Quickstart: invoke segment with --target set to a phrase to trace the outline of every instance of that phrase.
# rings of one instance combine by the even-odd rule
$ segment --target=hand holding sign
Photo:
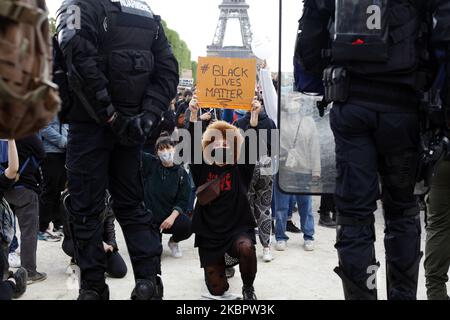
[[[197,97],[198,96],[194,95],[189,104],[190,116],[190,122],[196,122],[198,117],[198,110],[199,110]]]
[[[198,82],[197,91],[200,107],[216,108],[239,109],[250,110],[253,98],[256,79],[256,59],[239,59],[212,57],[204,58],[200,57],[198,67]]]

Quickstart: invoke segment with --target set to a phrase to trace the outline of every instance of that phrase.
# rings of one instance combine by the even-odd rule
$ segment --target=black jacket
[[[98,114],[105,114],[108,106],[112,103],[118,110],[127,115],[135,115],[145,111],[152,113],[155,118],[160,118],[175,95],[179,79],[177,63],[163,29],[160,17],[153,14],[148,6],[141,10],[130,7],[122,7],[121,2],[112,2],[108,0],[65,0],[58,13],[58,22],[57,29],[60,47],[68,64],[71,64],[78,73],[83,82],[83,87],[82,91]],[[73,107],[69,114],[69,120],[73,122],[92,121],[78,99],[74,99]],[[67,9],[74,5],[80,8],[81,25],[75,32],[73,26],[66,24],[74,19],[68,18],[74,13]]]
[[[256,130],[258,138],[258,160],[262,156],[259,149],[260,143],[259,139],[264,139],[263,141],[267,146],[267,156],[271,156],[272,152],[271,137],[271,130],[276,129],[276,126],[273,120],[269,118],[267,114],[262,110],[259,116],[257,128],[253,128]],[[250,122],[251,118],[251,114],[249,111],[244,117],[236,121],[235,124],[238,128],[242,129],[244,132],[252,128]],[[267,136],[260,134],[260,130],[267,130]],[[245,144],[248,145],[248,142]]]

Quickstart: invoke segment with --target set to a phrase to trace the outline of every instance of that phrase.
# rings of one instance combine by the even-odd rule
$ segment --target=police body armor
[[[433,63],[427,50],[428,46],[428,39],[431,17],[426,9],[426,2],[419,0],[336,0],[335,17],[330,32],[332,36],[330,49],[325,51],[324,56],[331,59],[333,66],[324,71],[325,96],[328,102],[346,102],[348,98],[367,99],[373,102],[381,102],[408,107],[418,106],[420,95],[431,83],[433,76]],[[395,83],[395,90],[391,85]]]
[[[69,115],[69,120],[79,120],[80,113],[84,114],[83,119],[88,114],[89,118],[95,118],[92,107],[85,105],[100,102],[105,106],[112,103],[116,109],[126,116],[135,116],[142,112],[142,104],[146,90],[152,79],[152,75],[155,68],[152,50],[152,45],[158,37],[160,25],[160,17],[154,15],[146,2],[141,0],[99,0],[103,8],[104,19],[99,31],[99,39],[91,39],[91,35],[84,32],[79,33],[80,37],[85,37],[93,43],[98,43],[98,49],[100,58],[99,65],[100,69],[108,81],[108,92],[92,92],[84,83],[72,66],[67,66],[68,90],[78,92],[68,92],[67,96],[72,96],[73,102],[63,108],[62,112]],[[58,29],[58,40],[61,46],[69,42],[74,35],[75,31],[68,28]],[[70,19],[71,11],[64,12],[74,2],[69,0],[64,3],[59,13],[58,20]],[[109,92],[111,101],[107,98]]]

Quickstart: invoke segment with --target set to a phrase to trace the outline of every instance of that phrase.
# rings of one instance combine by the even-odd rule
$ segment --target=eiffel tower
[[[248,13],[249,6],[245,0],[222,0],[222,4],[219,5],[220,13],[219,21],[216,30],[212,45],[207,47],[207,56],[215,56],[235,58],[249,58],[254,57],[251,45],[252,43],[252,34],[249,16]],[[227,23],[230,19],[238,19],[240,23],[242,40],[242,46],[228,46],[224,47],[224,40],[227,27]]]

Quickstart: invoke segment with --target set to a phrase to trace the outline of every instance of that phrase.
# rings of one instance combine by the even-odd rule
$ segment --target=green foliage
[[[194,81],[194,85],[197,81],[197,71],[198,63],[196,61],[192,61],[191,63],[192,67],[192,72]]]
[[[182,40],[177,32],[167,27],[166,21],[162,21],[162,22],[166,36],[171,44],[175,56],[179,62],[180,70],[191,70],[192,66],[191,56],[191,52],[188,47],[186,43]]]

